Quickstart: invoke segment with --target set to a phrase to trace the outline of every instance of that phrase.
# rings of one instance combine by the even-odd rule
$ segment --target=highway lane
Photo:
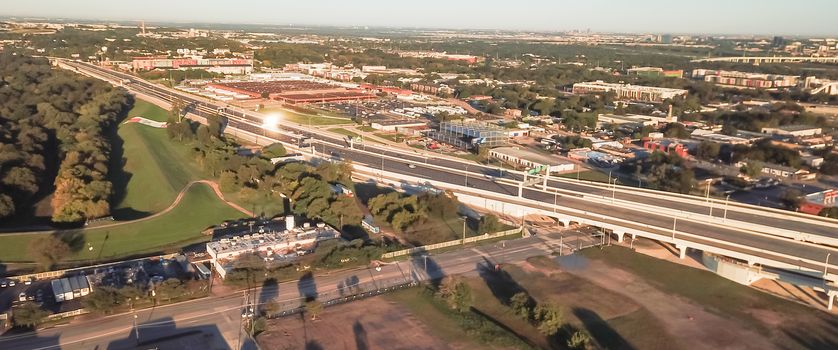
[[[314,288],[319,294],[334,293],[345,281],[354,280],[363,285],[398,280],[410,281],[411,273],[421,280],[455,274],[472,274],[480,268],[490,268],[496,264],[521,261],[533,256],[548,255],[558,248],[559,234],[547,234],[457,251],[428,256],[427,263],[421,256],[411,260],[382,266],[381,271],[369,268],[362,268],[317,275],[311,280],[283,282],[277,285],[253,290],[257,299],[265,302],[272,300],[281,303],[295,303]],[[241,291],[228,295],[208,298],[137,311],[141,340],[146,341],[181,333],[186,330],[197,328],[210,329],[217,327],[219,335],[225,338],[232,349],[237,338],[243,299]],[[18,335],[0,337],[0,349],[6,350],[91,349],[135,349],[130,341],[133,336],[133,314],[129,313],[102,318],[79,320],[64,326]]]
[[[517,194],[517,187],[478,180],[484,177],[477,174],[500,176],[496,169],[475,164],[471,165],[443,158],[430,158],[398,150],[390,150],[369,145],[366,151],[376,151],[385,156],[394,157],[405,160],[401,165],[384,157],[375,157],[363,152],[337,147],[335,151],[347,153],[346,159],[377,169],[383,160],[384,170],[408,175],[419,174],[426,178],[456,184],[466,181],[464,175],[453,170],[468,170],[473,174],[472,183],[486,190],[513,195]],[[757,248],[773,251],[783,251],[816,261],[823,259],[832,250],[827,248],[816,249],[785,239],[771,239],[735,230],[728,229],[682,220],[677,224],[677,230],[709,237],[728,240],[741,244],[758,244]],[[622,205],[610,205],[606,203],[598,203],[569,197],[560,203],[571,208],[604,215],[610,215],[661,228],[672,227],[671,215],[659,215],[648,210],[631,210]],[[835,234],[836,227],[827,227],[820,225],[811,225],[784,219],[767,219],[766,216],[741,213],[742,220],[765,222],[778,226],[785,225],[803,231],[798,226],[823,234]],[[275,137],[278,133],[264,130],[257,125],[250,125],[245,120],[255,122],[260,120],[257,116],[228,109],[228,113],[244,116],[242,121],[230,117],[230,126]],[[651,199],[645,196],[620,193],[617,199],[634,200],[641,200],[645,203],[651,202],[667,208],[684,208],[699,211],[708,207],[685,204],[675,201]],[[610,196],[610,190],[582,184],[569,184],[564,182],[557,185],[562,190],[572,190],[602,196]],[[130,87],[165,99],[172,98],[168,94],[160,92],[160,87],[136,80]],[[318,133],[311,133],[301,128],[289,126],[287,128],[330,143],[345,144],[342,139]],[[198,114],[204,116],[217,110],[213,105],[187,95],[183,98],[194,103],[199,107]],[[527,198],[549,204],[555,197],[549,194],[531,195],[535,191],[527,190]],[[734,208],[729,208],[727,217],[732,220],[740,218]],[[447,167],[448,171],[424,167],[424,163]],[[316,147],[322,151],[331,152],[333,146],[322,144]],[[408,163],[415,164],[417,169],[406,168]],[[513,178],[519,175],[507,173],[504,177]],[[112,74],[105,70],[103,74]]]
[[[643,225],[650,225],[665,236],[671,236],[671,231],[674,226],[676,238],[701,243],[717,244],[679,234],[681,232],[747,246],[752,249],[731,247],[730,249],[768,258],[784,260],[776,255],[767,254],[762,251],[788,254],[817,262],[825,261],[828,254],[838,255],[838,249],[763,235],[759,235],[719,226],[709,226],[705,223],[688,220],[674,220],[666,215],[624,207],[592,202],[573,196],[549,193],[525,187],[522,200],[503,198],[498,199],[512,203],[518,202],[530,206],[538,206],[547,211],[555,211],[547,205],[555,202],[559,205],[585,211],[597,215],[618,218],[628,218],[639,228],[648,231]],[[329,154],[339,154],[342,158],[365,164],[378,163],[377,169],[383,164],[384,171],[418,177],[443,182],[461,185],[476,189],[517,196],[518,190],[516,186],[496,182],[486,177],[470,177],[466,180],[465,176],[456,172],[448,172],[428,168],[416,163],[412,169],[408,163],[379,158],[371,155],[346,148],[328,146],[324,149]],[[794,261],[815,270],[823,270],[823,265]],[[838,273],[831,262],[829,271]],[[623,226],[631,226],[615,220],[613,223]],[[555,210],[559,214],[566,212],[560,208]],[[581,216],[568,211],[567,215]],[[606,203],[610,196],[605,197]]]
[[[724,209],[717,204],[709,205],[705,203],[689,203],[644,195],[634,191],[612,191],[607,186],[561,181],[549,181],[548,185],[555,188],[597,195],[614,194],[615,199],[641,203],[653,207],[664,208],[702,215],[709,215],[714,209],[719,216]],[[755,215],[751,213],[739,211],[736,205],[726,205],[727,217],[731,225],[735,225],[736,221],[799,232],[838,238],[838,226],[833,223],[823,224],[813,224],[804,222],[782,215]],[[426,163],[454,169],[505,178],[512,180],[520,180],[523,178],[518,174],[478,164],[470,164],[441,157],[430,157],[401,150],[391,150],[375,145],[369,145],[365,150],[403,159],[410,162]],[[131,83],[131,88],[141,88],[145,93],[154,94],[163,99],[170,100],[172,95],[159,92],[162,88],[122,73],[105,71],[107,73],[123,79],[130,79],[136,83]],[[283,125],[283,127],[319,140],[334,143],[341,143],[345,140],[322,133],[312,133],[303,128],[293,126]],[[234,119],[230,119],[230,126],[255,133],[275,136],[279,133],[267,133],[258,126],[250,125]],[[185,96],[183,98],[206,110],[198,115],[204,116],[218,110],[216,106],[195,97]],[[253,113],[240,111],[229,107],[225,113],[259,124],[262,118]]]

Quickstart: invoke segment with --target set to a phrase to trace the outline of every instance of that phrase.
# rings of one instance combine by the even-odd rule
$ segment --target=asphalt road
[[[333,293],[348,281],[364,284],[398,280],[410,281],[410,275],[416,275],[418,279],[438,278],[446,275],[475,273],[479,268],[493,268],[495,264],[519,261],[535,256],[546,255],[559,250],[560,234],[551,233],[440,254],[382,266],[381,272],[371,268],[362,268],[317,275],[310,279],[282,283],[273,287],[258,288],[255,292],[258,300],[297,303],[301,297],[315,293],[319,295]],[[143,310],[136,313],[139,326],[140,340],[149,347],[155,347],[158,339],[189,335],[198,331],[213,344],[213,349],[234,348],[238,338],[243,300],[242,292],[236,292],[230,295],[214,297]],[[133,324],[135,318],[130,313],[99,318],[78,320],[64,326],[42,330],[37,332],[0,337],[0,349],[8,350],[85,349],[136,349],[136,341]],[[181,341],[176,348],[180,350],[205,349],[204,342]],[[569,251],[569,239],[565,244],[565,252]]]
[[[750,248],[724,246],[730,249],[819,270],[823,270],[823,264],[799,261],[780,257],[775,253],[781,253],[816,262],[826,261],[829,256],[838,255],[838,250],[829,247],[804,244],[790,239],[757,235],[735,226],[737,221],[831,237],[838,237],[838,225],[828,221],[818,222],[803,221],[790,216],[770,212],[755,214],[741,210],[734,202],[727,206],[727,221],[723,227],[707,224],[701,219],[673,219],[671,214],[660,213],[653,208],[664,208],[677,210],[693,215],[709,215],[711,207],[705,203],[686,203],[665,198],[652,198],[635,191],[614,191],[602,185],[554,181],[550,184],[560,189],[559,196],[530,189],[524,189],[524,203],[531,206],[549,208],[544,206],[555,202],[564,207],[634,222],[639,229],[655,231],[665,234],[672,230],[743,245]],[[294,125],[282,125],[283,128],[322,141],[315,146],[316,151],[326,154],[336,154],[357,164],[396,173],[413,176],[490,191],[501,194],[517,195],[518,189],[514,186],[495,182],[493,178],[520,180],[519,175],[506,172],[501,173],[499,169],[448,159],[444,157],[427,157],[416,152],[373,145],[363,145],[364,151],[330,144],[345,145],[345,140],[320,133],[315,133]],[[73,64],[116,79],[131,79],[130,89],[167,101],[171,100],[171,93],[158,86],[125,74],[82,63]],[[243,130],[273,138],[287,138],[277,132],[263,129],[261,116],[254,113],[228,108],[229,127]],[[190,111],[203,117],[218,111],[217,105],[182,93],[181,98],[193,104]],[[651,205],[651,209],[632,209],[616,201],[612,205],[607,199],[612,197],[616,200],[624,200]],[[601,202],[594,202],[571,195],[565,195],[569,190],[606,199]],[[692,237],[675,234],[677,238],[716,246],[720,245]],[[834,263],[830,262],[829,272],[838,272],[832,267]],[[521,201],[506,197],[500,199],[506,201]],[[722,209],[715,206],[717,216]],[[396,162],[387,157],[402,159]],[[470,173],[467,178],[461,171]],[[431,167],[426,164],[442,167]],[[374,155],[367,152],[379,153]]]

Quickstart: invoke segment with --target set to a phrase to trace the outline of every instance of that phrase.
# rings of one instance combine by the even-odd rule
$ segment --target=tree
[[[185,294],[186,290],[181,280],[174,278],[169,278],[161,283],[155,288],[156,294],[159,297],[164,298],[168,301],[181,296]]]
[[[497,216],[493,214],[486,214],[480,218],[480,221],[478,227],[478,233],[491,233],[499,231],[502,226]]]
[[[41,268],[46,271],[51,269],[54,265],[66,256],[70,252],[70,248],[66,242],[55,236],[51,235],[45,235],[34,239],[29,243],[28,250],[29,256],[40,265]]]
[[[101,312],[107,314],[114,310],[121,299],[117,290],[111,287],[101,286],[102,287],[95,288],[92,293],[82,300],[84,307],[91,310]]]
[[[44,310],[36,304],[31,302],[27,302],[13,309],[13,321],[14,325],[24,327],[35,327],[41,323],[49,315],[48,311]]]
[[[706,141],[702,141],[699,145],[697,151],[697,157],[701,159],[708,160],[714,160],[718,158],[720,152],[721,146],[720,144],[713,142]]]
[[[179,98],[174,98],[171,104],[170,111],[169,110],[170,116],[175,122],[180,123],[182,119],[183,113],[184,107],[185,109],[185,104],[183,100]]]
[[[510,298],[510,306],[514,313],[522,318],[526,320],[530,320],[533,316],[533,311],[534,301],[527,293],[522,291],[515,294]]]
[[[576,350],[585,350],[591,348],[591,339],[590,335],[586,332],[582,330],[576,330],[572,335],[570,339],[567,340],[567,345],[569,349]]]
[[[15,206],[13,201],[11,197],[5,194],[0,193],[0,219],[9,216],[13,215],[15,212]]]
[[[548,303],[543,305],[538,305],[535,309],[534,313],[535,319],[538,323],[538,329],[544,336],[554,336],[563,325],[563,315],[559,307],[552,303]]]
[[[473,301],[471,290],[467,283],[456,277],[446,277],[441,284],[438,293],[439,297],[443,299],[448,304],[450,308],[460,312],[464,312],[469,310]]]
[[[306,301],[304,305],[305,314],[306,313],[310,315],[312,321],[316,320],[323,312],[323,306],[321,302],[317,300],[313,300],[309,301]]]
[[[750,177],[758,177],[762,172],[763,166],[763,162],[759,161],[752,160],[745,163],[740,169],[741,172]]]
[[[838,219],[838,207],[831,207],[829,208],[825,208],[820,211],[818,215],[820,216]]]

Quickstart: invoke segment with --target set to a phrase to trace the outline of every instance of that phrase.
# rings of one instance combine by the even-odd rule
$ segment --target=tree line
[[[126,91],[93,79],[82,79],[69,72],[51,69],[48,60],[6,52],[0,56],[0,165],[0,218],[8,217],[31,206],[37,200],[36,195],[51,190],[50,183],[54,183],[55,189],[51,204],[53,221],[61,223],[78,223],[90,218],[110,215],[110,200],[113,190],[109,177],[112,128],[120,116],[129,109],[133,101]]]

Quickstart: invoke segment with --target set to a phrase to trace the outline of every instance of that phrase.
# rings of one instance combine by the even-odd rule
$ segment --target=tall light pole
[[[468,164],[466,164],[465,167],[465,187],[468,187]]]
[[[725,205],[724,210],[723,222],[724,221],[726,221],[727,212],[730,195],[729,193],[726,197]]]
[[[133,325],[135,333],[136,343],[138,347],[140,342],[139,337],[139,330],[137,325],[137,321],[138,315],[137,317],[136,312],[133,316]]]
[[[465,244],[466,232],[467,218],[469,217],[465,216],[462,216],[463,224],[463,229],[462,233],[463,237],[462,239],[462,243],[463,247]]]

